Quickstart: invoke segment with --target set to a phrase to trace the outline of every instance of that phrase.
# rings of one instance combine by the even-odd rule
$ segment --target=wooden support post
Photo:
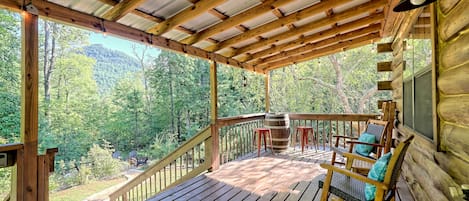
[[[38,181],[37,183],[38,175],[37,157],[38,141],[38,76],[39,72],[38,65],[38,16],[28,13],[24,13],[22,23],[22,66],[21,71],[22,75],[21,102],[21,107],[22,111],[21,116],[21,140],[24,145],[23,178],[17,178],[18,180],[23,179],[23,200],[38,200]]]
[[[217,101],[218,103],[217,94],[217,63],[213,61],[212,60],[210,67],[210,92],[211,100],[210,98],[211,112],[211,124],[212,146],[212,150],[211,154],[212,162],[211,166],[210,171],[213,171],[218,169],[220,165],[219,154],[219,137],[217,121],[218,117],[218,112]]]
[[[387,111],[389,115],[385,120],[389,122],[389,124],[387,128],[386,137],[387,138],[385,148],[384,153],[386,153],[390,152],[390,150],[392,142],[392,132],[394,125],[394,121],[396,106],[396,102],[389,101]]]
[[[265,112],[268,113],[270,112],[270,72],[268,72],[267,74],[266,72],[265,79]]]

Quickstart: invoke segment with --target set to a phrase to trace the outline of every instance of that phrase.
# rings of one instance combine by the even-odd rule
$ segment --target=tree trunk
[[[332,65],[336,74],[336,85],[335,87],[338,95],[344,107],[345,113],[354,113],[350,106],[350,104],[347,95],[345,94],[344,87],[344,78],[342,72],[341,65],[337,59],[335,55],[329,55],[328,57],[331,62]]]
[[[167,61],[168,72],[169,82],[170,101],[171,109],[171,133],[175,134],[175,125],[174,118],[175,120],[174,111],[174,104],[173,87],[172,70],[171,66],[169,66],[169,62]]]

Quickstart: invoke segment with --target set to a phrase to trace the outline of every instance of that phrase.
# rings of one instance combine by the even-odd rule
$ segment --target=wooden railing
[[[246,115],[224,118],[220,118],[217,120],[217,124],[219,136],[219,149],[220,165],[225,163],[236,159],[254,151],[253,140],[253,128],[263,127],[265,113],[259,113],[255,114]]]
[[[154,164],[142,173],[125,184],[109,196],[111,201],[122,200],[120,201],[135,200],[145,200],[168,188],[194,177],[208,170],[211,165],[211,150],[212,146],[211,131],[210,127],[207,127],[177,149],[155,164]]]
[[[289,113],[290,120],[290,124],[291,134],[290,143],[292,146],[297,126],[310,126],[314,129],[314,134],[320,145],[322,145],[323,149],[326,149],[326,145],[331,145],[332,141],[332,136],[334,135],[357,136],[363,130],[368,119],[375,119],[379,115],[373,114],[311,114]]]
[[[19,143],[11,144],[0,145],[0,153],[4,157],[6,153],[7,161],[6,166],[10,167],[12,172],[11,179],[12,182],[10,192],[6,197],[0,199],[5,201],[10,200],[24,200],[23,181],[24,171],[23,156],[24,145]],[[47,149],[45,155],[37,155],[37,180],[38,184],[37,199],[40,201],[45,201],[49,200],[49,174],[54,171],[54,165],[55,155],[58,151],[57,147],[51,149]],[[13,171],[13,168],[17,169]],[[11,166],[16,165],[15,167]]]
[[[206,128],[174,151],[139,175],[122,186],[110,195],[110,201],[120,200],[124,201],[131,200],[145,200],[170,187],[177,185],[206,171],[212,166],[212,157],[215,157],[214,162],[219,157],[221,164],[237,159],[253,152],[255,148],[253,144],[253,128],[264,127],[265,112],[264,113],[253,114],[217,119],[215,124]],[[355,136],[363,129],[367,120],[371,118],[376,118],[378,115],[370,114],[291,114],[290,115],[290,125],[292,135],[298,125],[308,125],[314,128],[316,137],[325,149],[326,144],[330,145],[332,136],[336,134],[340,135]],[[218,146],[213,146],[212,141],[212,135],[218,135]],[[212,148],[217,149],[212,151]]]

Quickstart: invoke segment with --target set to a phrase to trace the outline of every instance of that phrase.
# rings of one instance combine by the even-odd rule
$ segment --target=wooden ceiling
[[[81,0],[18,0],[0,0],[0,7],[21,11],[25,4],[32,3],[43,17],[84,28],[125,38],[226,64],[261,73],[288,65],[372,43],[390,34],[389,27],[393,25],[391,7],[397,0],[247,0]]]

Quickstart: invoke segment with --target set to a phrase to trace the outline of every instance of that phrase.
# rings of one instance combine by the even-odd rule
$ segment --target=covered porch
[[[48,174],[53,168],[53,149],[44,155],[38,155],[38,18],[42,17],[94,31],[121,37],[142,43],[205,59],[210,61],[210,116],[211,124],[154,165],[110,195],[110,200],[138,200],[166,198],[173,199],[213,199],[294,200],[308,199],[313,191],[314,175],[322,171],[317,168],[317,162],[327,162],[330,155],[331,137],[335,134],[358,136],[367,120],[376,118],[377,114],[290,114],[291,128],[300,125],[308,125],[315,128],[321,149],[317,153],[310,150],[303,154],[291,150],[285,155],[273,155],[265,154],[260,158],[252,158],[252,129],[263,125],[265,113],[271,112],[271,102],[269,98],[270,71],[290,65],[387,39],[376,47],[378,53],[390,53],[390,59],[377,62],[377,72],[390,72],[389,80],[377,80],[377,90],[392,91],[392,106],[398,111],[396,129],[400,134],[394,137],[398,141],[412,135],[416,136],[416,141],[410,148],[403,166],[403,189],[408,185],[409,191],[416,200],[463,200],[462,185],[469,183],[469,177],[466,171],[469,167],[468,136],[469,118],[467,114],[469,107],[468,55],[469,39],[468,29],[469,19],[466,13],[469,3],[463,0],[444,0],[403,13],[391,12],[399,0],[353,1],[338,0],[306,1],[284,0],[247,1],[243,2],[218,0],[189,0],[167,1],[164,5],[153,1],[137,0],[89,0],[85,1],[37,0],[20,1],[12,0],[0,0],[0,7],[22,13],[22,83],[21,144],[0,145],[0,152],[9,154],[14,159],[7,164],[16,166],[9,200],[48,200]],[[218,117],[217,64],[224,64],[258,73],[265,77],[265,109],[264,113],[224,118]],[[405,41],[411,37],[417,39],[428,39],[432,52],[427,59],[431,61],[425,74],[428,82],[423,84],[416,82],[424,75],[407,76],[405,51],[408,47]],[[284,181],[277,187],[272,178],[266,177],[263,182],[272,184],[268,186],[249,180],[265,173],[255,171],[275,171],[296,179],[286,186]],[[423,111],[418,108],[417,98],[431,107]],[[426,121],[419,125],[420,113],[425,113]],[[416,94],[424,87],[428,88],[429,94]],[[394,122],[394,116],[388,113],[384,120]],[[292,167],[306,169],[304,173],[298,172]],[[427,134],[419,128],[432,128]],[[238,188],[234,185],[243,185],[249,189]],[[390,100],[380,100],[380,104]]]

